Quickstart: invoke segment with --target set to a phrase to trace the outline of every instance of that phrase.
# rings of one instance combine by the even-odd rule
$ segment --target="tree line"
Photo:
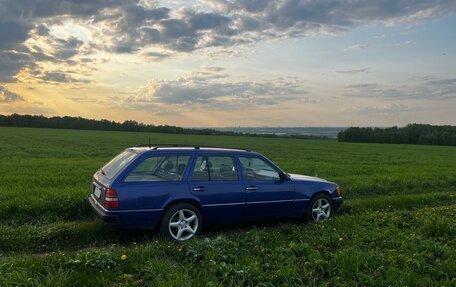
[[[410,124],[404,127],[377,128],[367,127],[351,127],[338,133],[338,141],[343,142],[380,143],[410,144],[429,145],[441,145],[456,146],[456,126],[445,125],[441,126],[425,124]]]
[[[50,128],[67,129],[90,130],[122,131],[141,132],[163,133],[182,134],[207,135],[218,135],[268,137],[311,139],[329,139],[323,136],[303,135],[291,135],[261,134],[246,133],[229,131],[223,131],[207,128],[185,128],[169,125],[160,125],[146,124],[131,120],[127,120],[121,123],[104,119],[101,120],[89,119],[78,117],[63,116],[47,117],[40,115],[22,115],[18,114],[4,115],[0,115],[0,126],[17,127]]]
[[[185,128],[169,125],[158,125],[146,124],[131,120],[127,120],[121,123],[104,119],[101,120],[89,119],[78,117],[63,116],[47,117],[40,115],[22,115],[18,114],[4,115],[0,115],[0,126],[19,127],[52,128],[67,129],[90,130],[124,131],[143,132],[167,133],[182,134],[216,135],[236,135],[236,133],[228,131],[220,131],[213,129],[204,128],[200,129],[190,128]]]

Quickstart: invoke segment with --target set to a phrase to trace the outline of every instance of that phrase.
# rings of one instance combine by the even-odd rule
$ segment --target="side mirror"
[[[289,175],[285,173],[280,173],[280,177],[281,181],[285,181],[289,180]]]

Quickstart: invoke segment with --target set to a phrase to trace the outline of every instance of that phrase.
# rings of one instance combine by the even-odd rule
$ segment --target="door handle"
[[[197,186],[199,187],[194,187],[193,190],[196,191],[200,191],[200,192],[208,190],[207,189],[207,188],[203,186]]]
[[[245,188],[247,189],[245,190],[257,190],[257,186],[249,186]]]

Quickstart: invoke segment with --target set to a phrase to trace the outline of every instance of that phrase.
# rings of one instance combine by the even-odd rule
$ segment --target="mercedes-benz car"
[[[201,233],[203,227],[210,225],[256,220],[283,218],[301,218],[317,223],[330,217],[343,201],[337,184],[315,177],[286,173],[263,155],[249,150],[194,146],[166,145],[141,145],[136,147],[127,148],[94,174],[91,194],[89,198],[89,203],[98,215],[107,223],[113,226],[125,228],[146,229],[158,228],[162,235],[173,240],[188,240]]]

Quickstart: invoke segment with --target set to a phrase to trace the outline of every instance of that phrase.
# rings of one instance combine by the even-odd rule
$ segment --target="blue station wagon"
[[[254,220],[296,217],[316,222],[327,219],[343,202],[338,186],[334,183],[318,178],[286,173],[261,154],[247,150],[191,146],[166,145],[128,147],[94,174],[92,192],[89,198],[90,205],[105,222],[115,227],[142,229],[153,229],[157,227],[162,235],[173,240],[188,240],[201,232],[203,226]]]

